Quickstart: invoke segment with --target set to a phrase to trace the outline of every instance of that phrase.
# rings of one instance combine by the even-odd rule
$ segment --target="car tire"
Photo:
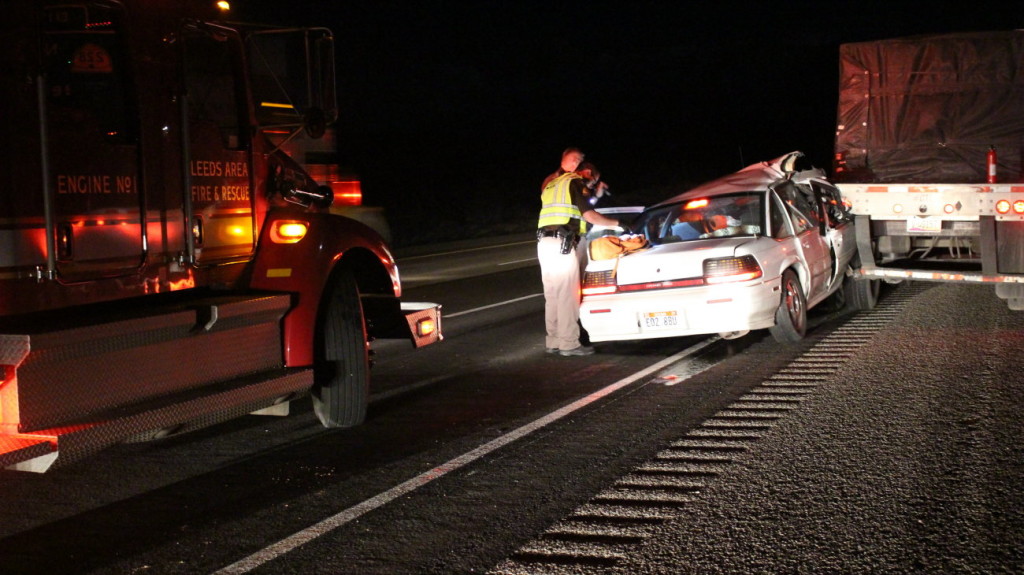
[[[314,411],[324,427],[334,428],[355,426],[364,421],[367,408],[369,389],[369,350],[364,316],[357,284],[351,272],[341,269],[325,302],[325,306],[319,329],[314,370],[314,385],[311,393]]]
[[[781,343],[792,343],[801,341],[806,333],[807,318],[806,299],[796,273],[792,269],[788,269],[782,274],[781,285],[781,293],[780,303],[775,315],[775,325],[769,329],[775,340]]]

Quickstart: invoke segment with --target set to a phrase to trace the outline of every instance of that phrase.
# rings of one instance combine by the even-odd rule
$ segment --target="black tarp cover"
[[[835,149],[837,156],[833,177],[840,182],[970,183],[986,182],[986,153],[994,145],[998,156],[997,175],[999,182],[1022,182],[1022,154],[1024,150],[1024,30],[1013,31],[959,33],[844,44],[840,46],[839,97]]]

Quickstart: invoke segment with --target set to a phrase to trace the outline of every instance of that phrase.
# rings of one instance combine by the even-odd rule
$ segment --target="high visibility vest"
[[[542,207],[540,213],[538,224],[538,228],[555,225],[561,225],[569,223],[573,219],[579,220],[580,234],[586,233],[586,226],[579,208],[572,200],[570,189],[572,180],[581,179],[580,175],[573,172],[567,172],[551,180],[542,191],[541,198]]]

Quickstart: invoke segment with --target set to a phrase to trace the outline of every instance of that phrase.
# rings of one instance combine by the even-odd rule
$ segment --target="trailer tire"
[[[847,275],[844,279],[844,285],[842,289],[845,293],[846,304],[848,308],[853,311],[864,311],[873,309],[877,305],[880,289],[881,280],[873,279],[865,279],[857,280],[851,275]]]
[[[325,428],[349,427],[360,424],[365,420],[369,390],[369,357],[366,327],[358,286],[351,272],[342,269],[337,275],[327,299],[319,328],[312,397],[314,412]]]
[[[781,343],[793,343],[801,341],[805,335],[807,323],[807,316],[806,299],[796,273],[791,269],[787,269],[782,276],[781,284],[782,292],[779,306],[776,311],[775,318],[775,325],[769,329],[774,339]]]

